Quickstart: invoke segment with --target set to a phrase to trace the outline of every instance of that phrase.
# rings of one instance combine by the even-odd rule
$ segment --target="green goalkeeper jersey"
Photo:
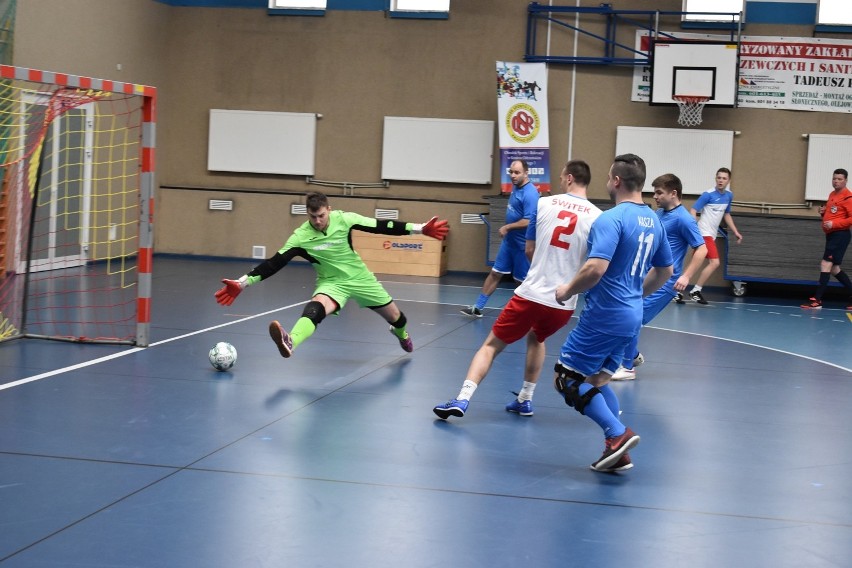
[[[274,274],[296,256],[304,258],[313,264],[319,281],[334,279],[342,281],[374,277],[352,245],[351,230],[361,230],[365,232],[393,235],[406,235],[411,233],[411,225],[401,221],[389,221],[373,219],[351,212],[332,210],[329,214],[329,223],[325,232],[318,231],[307,221],[296,229],[276,255],[259,265],[247,275],[253,281],[264,279]]]

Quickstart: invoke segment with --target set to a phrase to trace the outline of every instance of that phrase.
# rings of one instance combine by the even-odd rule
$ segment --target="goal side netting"
[[[155,114],[156,89],[148,86],[0,65],[0,341],[23,337],[33,337],[85,342],[124,343],[147,346],[149,338],[152,262]]]

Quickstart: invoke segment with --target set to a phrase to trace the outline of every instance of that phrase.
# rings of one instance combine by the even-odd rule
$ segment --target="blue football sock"
[[[637,357],[639,352],[638,347],[639,338],[638,333],[631,339],[631,341],[626,348],[623,358],[622,366],[628,369],[633,369],[634,365],[633,360]]]
[[[480,310],[482,310],[485,306],[487,302],[490,297],[490,295],[488,295],[480,293],[480,294],[475,304],[475,307]]]
[[[620,404],[616,394],[612,388],[608,384],[601,387],[598,387],[610,411],[616,418],[619,417],[620,409]]]
[[[586,405],[584,411],[585,415],[593,420],[603,429],[605,437],[609,438],[623,434],[626,428],[611,411],[606,401],[605,396],[594,396]],[[579,393],[581,396],[594,387],[590,383],[583,383],[579,388]],[[604,389],[608,388],[605,385]]]

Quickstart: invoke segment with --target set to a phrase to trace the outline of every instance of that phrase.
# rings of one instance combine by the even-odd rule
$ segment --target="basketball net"
[[[676,95],[671,98],[677,103],[680,113],[678,120],[678,124],[687,127],[693,127],[701,124],[702,120],[702,111],[705,104],[709,99],[709,97],[699,96],[690,96]]]

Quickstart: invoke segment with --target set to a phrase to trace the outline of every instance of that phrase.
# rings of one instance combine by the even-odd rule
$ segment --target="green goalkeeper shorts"
[[[372,308],[379,307],[389,304],[393,299],[372,274],[370,278],[365,278],[348,280],[332,279],[324,281],[317,281],[317,287],[312,295],[323,294],[333,299],[341,310],[349,299],[356,301],[361,308]]]

